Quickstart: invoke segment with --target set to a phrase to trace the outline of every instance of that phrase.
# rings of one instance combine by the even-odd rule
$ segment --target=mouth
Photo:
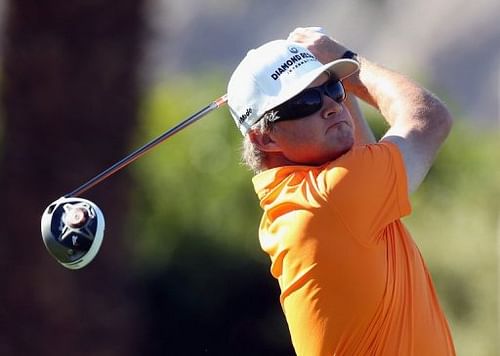
[[[328,127],[326,131],[328,132],[330,129],[343,125],[343,124],[349,126],[349,123],[345,120],[340,120],[333,123],[333,124]]]

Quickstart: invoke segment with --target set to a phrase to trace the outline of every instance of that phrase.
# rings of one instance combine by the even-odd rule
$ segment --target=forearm
[[[392,128],[408,132],[408,130],[434,131],[434,124],[439,129],[441,124],[446,123],[450,116],[445,107],[435,96],[406,77],[376,64],[358,55],[360,66],[359,72],[343,80],[346,90],[352,93],[357,97],[378,109]],[[298,28],[289,34],[289,39],[303,44],[309,48],[323,64],[342,57],[348,48],[320,32],[315,28]]]
[[[406,77],[400,74],[373,63],[362,57],[359,57],[360,69],[358,73],[350,77],[344,81],[346,89],[364,101],[378,109],[390,126],[400,125],[405,127],[412,126],[416,129],[427,127],[434,122],[448,116],[447,111],[443,104],[435,96]]]
[[[360,71],[348,80],[344,81],[346,88],[365,101],[377,108],[391,126],[382,139],[397,144],[403,157],[407,174],[409,191],[412,192],[416,190],[423,180],[432,164],[439,148],[447,136],[451,128],[452,119],[450,114],[443,103],[431,93],[402,75],[389,70],[370,62],[364,58],[360,58]]]
[[[372,131],[367,122],[362,112],[357,99],[353,94],[348,92],[347,97],[345,103],[350,113],[354,124],[355,144],[360,145],[374,143],[376,142],[375,138]]]

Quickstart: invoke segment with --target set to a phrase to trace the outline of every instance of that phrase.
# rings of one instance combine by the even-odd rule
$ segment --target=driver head
[[[104,232],[105,223],[103,214],[99,208],[93,202],[81,198],[73,197],[68,198],[62,197],[49,205],[44,212],[41,221],[41,230],[43,241],[47,249],[54,258],[65,267],[71,269],[79,269],[85,266],[93,260],[97,253],[102,243]]]

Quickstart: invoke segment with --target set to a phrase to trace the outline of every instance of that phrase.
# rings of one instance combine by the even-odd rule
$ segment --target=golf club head
[[[105,224],[104,215],[97,205],[90,201],[85,199],[74,197],[67,198],[63,197],[50,204],[44,212],[41,221],[41,231],[44,244],[51,255],[60,263],[65,267],[71,269],[79,269],[85,266],[93,260],[99,250],[103,240]]]

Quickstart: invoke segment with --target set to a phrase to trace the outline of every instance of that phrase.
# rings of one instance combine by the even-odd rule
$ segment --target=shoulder
[[[325,167],[326,171],[333,169],[342,167],[352,169],[365,167],[367,165],[374,169],[373,166],[377,164],[388,163],[395,160],[402,162],[402,155],[398,145],[390,141],[380,141],[382,142],[372,144],[360,145],[354,147],[347,153],[335,160],[329,163]]]
[[[389,141],[372,144],[354,146],[349,152],[324,166],[318,177],[325,190],[330,191],[335,188],[345,188],[350,191],[355,190],[364,189],[367,185],[372,186],[383,185],[385,180],[394,179],[406,185],[406,176],[403,159],[399,146]]]

